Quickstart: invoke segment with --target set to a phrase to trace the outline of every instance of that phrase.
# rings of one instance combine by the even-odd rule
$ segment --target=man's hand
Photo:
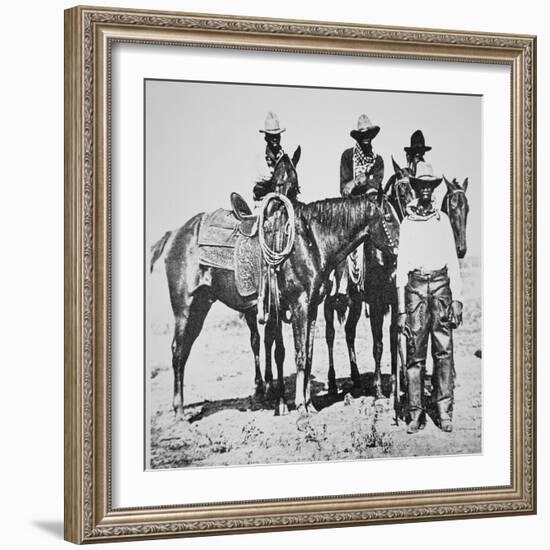
[[[452,328],[456,328],[463,324],[463,304],[459,301],[454,300],[451,305],[452,319]]]
[[[368,188],[366,184],[359,184],[361,185],[356,185],[351,191],[350,195],[354,196],[358,196],[364,194],[367,190]]]
[[[400,313],[398,317],[397,324],[397,328],[398,332],[402,333],[405,331],[406,325],[407,314],[405,313]]]
[[[356,185],[365,185],[367,181],[366,173],[360,173],[355,177],[355,181]]]

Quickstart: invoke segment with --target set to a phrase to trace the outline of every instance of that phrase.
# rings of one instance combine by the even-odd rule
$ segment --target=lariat
[[[278,280],[278,275],[281,265],[293,249],[295,238],[295,215],[294,208],[290,200],[284,195],[277,193],[269,193],[263,199],[261,204],[258,219],[258,235],[262,259],[262,271],[266,268],[267,292],[267,308],[265,308],[265,299],[260,291],[259,307],[263,307],[265,315],[260,315],[260,320],[266,321],[271,310],[275,309],[277,317],[280,309],[280,298]],[[265,224],[268,208],[273,201],[279,201],[287,212],[287,220],[281,228],[274,228],[275,237],[273,241],[273,248],[267,243],[265,232]],[[264,279],[262,275],[261,280],[262,290],[264,286]],[[277,212],[278,218],[281,219],[281,212]]]

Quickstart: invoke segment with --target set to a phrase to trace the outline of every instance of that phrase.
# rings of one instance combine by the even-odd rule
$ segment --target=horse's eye
[[[458,197],[455,196],[451,198],[451,205],[454,209],[455,208],[458,206]]]

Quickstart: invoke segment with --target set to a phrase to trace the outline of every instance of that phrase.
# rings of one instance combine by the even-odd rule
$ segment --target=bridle
[[[457,188],[452,190],[448,190],[444,198],[442,211],[447,212],[445,213],[450,213],[450,206],[452,198],[452,196],[460,194],[466,195],[466,192],[463,188]]]
[[[293,186],[293,182],[291,182],[289,176],[285,179],[274,182],[274,192],[282,194],[286,196]],[[277,160],[274,166],[272,180],[276,171],[277,167],[285,156],[287,157],[290,166],[296,173],[296,169],[290,157],[284,152]],[[297,194],[301,191],[298,184],[296,181],[295,185]]]
[[[396,179],[394,183],[393,188],[395,196],[395,201],[398,207],[398,211],[401,221],[405,218],[407,213],[406,210],[406,204],[405,207],[402,203],[400,191],[400,185],[401,187],[400,179]]]
[[[385,207],[386,205],[390,207],[395,218],[398,218],[393,207],[385,198],[382,204],[382,227],[385,235],[388,242],[388,246],[393,249],[397,248],[398,244],[391,235],[388,225],[385,218]]]

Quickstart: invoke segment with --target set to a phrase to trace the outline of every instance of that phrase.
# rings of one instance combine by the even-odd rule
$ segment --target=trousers
[[[452,414],[455,375],[451,321],[451,312],[452,296],[446,267],[440,270],[425,272],[417,270],[409,272],[407,284],[405,288],[405,301],[407,317],[407,323],[410,333],[407,345],[407,377],[409,410],[423,410],[424,380],[428,342],[430,338],[433,363],[432,386],[432,398],[436,403],[440,412]]]

